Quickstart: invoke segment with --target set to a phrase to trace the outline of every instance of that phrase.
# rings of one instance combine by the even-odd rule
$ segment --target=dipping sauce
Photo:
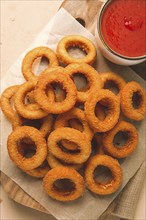
[[[117,53],[117,54],[132,58],[146,55],[146,0],[111,0],[113,1],[109,1],[109,2],[105,8],[102,13],[100,27],[101,34],[107,46]]]

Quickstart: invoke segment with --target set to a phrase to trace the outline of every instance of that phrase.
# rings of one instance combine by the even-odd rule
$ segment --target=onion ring
[[[85,112],[87,120],[90,126],[97,132],[105,132],[110,130],[115,126],[118,121],[120,113],[120,102],[119,98],[110,91],[108,90],[102,90],[104,89],[100,90],[90,96],[85,104]],[[108,114],[105,118],[104,120],[100,120],[95,114],[95,110],[96,104],[103,100],[105,102],[108,107]]]
[[[39,57],[46,57],[49,61],[49,66],[48,68],[57,66],[59,65],[58,62],[57,57],[54,51],[51,49],[47,47],[42,47],[44,46],[35,48],[27,53],[24,58],[22,64],[22,71],[23,75],[26,80],[26,81],[33,80],[34,80],[38,77],[33,73],[32,68],[33,62]]]
[[[84,163],[89,157],[91,153],[91,145],[88,139],[87,140],[84,134],[83,134],[79,131],[72,128],[58,128],[49,135],[48,142],[48,149],[51,154],[57,158],[67,163],[80,164]],[[61,140],[67,140],[72,142],[79,146],[79,152],[75,153],[71,153],[63,151],[62,151],[58,144]]]
[[[81,102],[82,103],[86,101],[91,94],[97,90],[102,88],[103,85],[99,74],[98,73],[94,68],[89,65],[85,63],[73,63],[69,65],[65,68],[65,70],[66,74],[70,76],[73,80],[73,76],[74,76],[79,73],[83,74],[87,80],[89,84],[89,88],[85,91],[77,91],[77,102]]]
[[[126,84],[126,85],[120,93],[121,101],[121,108],[124,115],[129,118],[133,120],[138,121],[144,119],[146,110],[146,100],[145,91],[137,82],[133,81],[130,82]],[[133,95],[136,94],[138,95],[138,99],[137,101],[139,102],[137,107],[135,108],[134,109],[133,102]]]
[[[112,193],[116,191],[120,187],[122,180],[122,171],[119,162],[111,157],[106,155],[96,155],[90,159],[87,165],[85,172],[85,180],[87,184],[88,189],[92,192],[101,195],[107,195]],[[96,183],[96,181],[94,179],[94,172],[96,167],[98,167],[99,166],[104,166],[108,168],[109,168],[112,173],[113,178],[110,182],[106,183]]]
[[[69,124],[70,120],[77,119],[79,119],[82,125],[82,129],[81,126],[78,126],[79,123],[75,125],[78,131],[77,126],[79,127],[79,131],[83,132],[87,139],[88,138],[90,142],[93,136],[93,132],[89,126],[86,120],[85,114],[84,111],[83,111],[78,108],[74,108],[68,112],[65,113],[60,115],[56,118],[55,125],[55,129],[63,127],[69,127]],[[63,146],[67,149],[71,150],[75,150],[79,147],[76,144],[66,140],[62,140],[61,142]]]
[[[95,110],[95,114],[102,122],[104,120],[106,116],[106,112],[104,111],[104,107],[106,107],[102,105],[98,103],[99,104],[96,104]],[[123,112],[120,112],[119,119],[119,121],[124,120],[125,120],[125,116],[121,113]]]
[[[48,115],[48,113],[41,109],[41,108],[37,103],[33,104],[25,104],[25,98],[26,94],[34,89],[36,85],[36,81],[28,81],[21,85],[15,95],[14,100],[14,104],[17,111],[22,117],[29,119],[39,119],[44,117]],[[49,98],[53,100],[54,98],[54,92],[53,94],[51,88],[49,94],[50,94]]]
[[[38,167],[43,163],[47,156],[47,149],[46,142],[41,133],[36,129],[32,127],[24,126],[23,127],[19,127],[17,128],[9,135],[7,145],[9,155],[12,160],[17,166],[23,170],[30,170],[34,169]],[[28,138],[35,142],[36,148],[36,153],[33,157],[29,158],[26,158],[22,156],[18,149],[18,142],[22,140],[24,138]]]
[[[30,170],[24,170],[22,171],[29,175],[33,177],[39,178],[43,178],[47,173],[50,169],[49,165],[48,164],[47,160],[45,160],[42,165],[34,169]],[[22,156],[25,157],[26,157],[26,154],[30,152],[30,154],[32,150],[35,150],[35,146],[31,144],[26,144],[24,143],[19,146],[18,147],[18,152],[21,153]]]
[[[89,140],[90,140],[90,142],[93,137],[93,131],[89,126],[86,120],[86,118],[84,112],[78,108],[73,108],[72,110],[57,117],[55,124],[56,127],[54,128],[64,127],[68,126],[68,122],[67,124],[68,120],[69,122],[70,127],[78,130],[84,133]],[[66,149],[72,150],[76,150],[78,147],[77,145],[71,142],[66,140],[62,140],[61,143]],[[103,120],[105,117],[105,115],[101,107],[102,106],[98,104],[96,107],[95,111],[97,114],[100,120]],[[75,117],[81,121],[81,123],[77,122],[74,117]]]
[[[105,134],[103,140],[104,151],[111,156],[115,157],[116,158],[122,158],[126,157],[132,153],[136,148],[138,143],[138,132],[134,125],[128,122],[124,121],[120,121],[113,129],[106,133]],[[114,138],[118,132],[122,132],[127,133],[128,140],[127,140],[125,144],[120,147],[116,147],[114,143]]]
[[[35,120],[36,119],[32,120],[28,119],[29,120],[25,119],[21,122],[20,126],[29,126],[37,128],[41,133],[44,136],[42,137],[47,137],[50,133],[52,131],[53,125],[53,116],[54,115],[50,114],[49,115],[41,119]]]
[[[113,72],[105,72],[107,73],[103,73],[100,75],[103,83],[103,87],[104,89],[106,88],[106,84],[109,83],[113,83],[116,87],[118,90],[118,95],[119,95],[121,90],[125,87],[126,83],[124,79],[117,74]]]
[[[57,49],[57,56],[59,60],[65,64],[76,63],[83,63],[93,64],[94,61],[96,57],[96,49],[93,43],[88,39],[84,37],[75,35],[70,35],[61,39],[58,44]],[[75,58],[70,55],[67,50],[68,48],[72,48],[70,47],[77,47],[81,49],[86,52],[87,56],[86,54],[83,58]]]
[[[37,85],[36,86],[35,94],[35,98],[37,102],[41,107],[43,109],[49,113],[50,113],[56,114],[63,113],[70,110],[74,105],[76,101],[76,88],[70,77],[65,74],[64,68],[60,67],[56,67],[58,68],[53,68],[49,70],[45,71],[39,76]],[[47,86],[55,82],[61,84],[62,84],[63,88],[66,92],[66,96],[65,99],[61,102],[55,102],[54,100],[50,100],[50,96],[49,99],[45,93],[45,91]]]
[[[52,154],[48,154],[47,159],[48,163],[51,168],[54,168],[60,166],[66,166],[72,168],[76,170],[79,170],[81,168],[82,164],[67,164],[53,156]]]
[[[65,113],[58,116],[55,122],[55,129],[63,127],[67,127],[68,125],[69,120],[74,119],[79,119],[82,124],[83,128],[83,133],[86,137],[87,139],[91,140],[93,136],[93,132],[89,126],[86,120],[85,114],[84,111],[83,111],[78,108],[74,108],[72,109],[68,112]]]
[[[83,132],[83,128],[82,124],[75,119],[71,119],[70,121],[69,119],[69,127],[73,128],[82,132]],[[78,149],[78,146],[74,143],[67,140],[62,140],[61,143],[65,148],[70,150],[74,150]]]
[[[46,165],[42,165],[32,170],[27,171],[29,170],[25,171],[24,172],[30,176],[38,178],[42,178],[47,174],[50,169],[50,168],[47,163]]]
[[[83,195],[84,189],[84,182],[83,178],[78,172],[71,168],[60,166],[61,167],[57,167],[49,171],[46,175],[43,180],[43,184],[44,188],[48,195],[54,199],[61,201],[72,201],[78,198]],[[63,180],[65,179],[69,180],[74,183],[74,186],[72,190],[66,190],[68,189],[63,190],[57,189],[59,188],[54,185],[57,180]]]
[[[0,101],[0,105],[3,112],[6,117],[12,124],[13,129],[14,129],[21,124],[21,118],[18,114],[13,108],[11,103],[11,99],[13,99],[14,95],[18,90],[20,86],[19,85],[15,85],[10,87],[9,87],[5,90],[4,91],[1,96]]]

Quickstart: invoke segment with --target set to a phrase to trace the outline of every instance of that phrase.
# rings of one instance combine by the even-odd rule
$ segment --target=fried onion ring
[[[36,86],[35,95],[35,99],[37,102],[41,107],[43,109],[49,113],[57,114],[62,113],[63,113],[70,110],[74,105],[76,101],[76,88],[74,84],[68,75],[65,74],[64,68],[60,67],[56,67],[58,68],[53,68],[49,70],[43,72],[39,77],[38,82]],[[60,102],[55,102],[55,100],[50,100],[45,93],[46,89],[47,86],[54,82],[57,83],[61,84],[66,92],[66,96],[64,100]]]
[[[103,73],[100,75],[103,83],[103,88],[106,89],[106,85],[109,83],[113,83],[111,84],[115,85],[113,86],[117,88],[117,94],[119,95],[121,90],[125,87],[126,83],[124,79],[120,76],[117,74],[113,72],[105,72],[107,73]],[[108,89],[110,90],[109,87]]]
[[[103,85],[99,74],[98,73],[94,68],[89,65],[85,63],[73,63],[69,65],[65,68],[65,71],[68,76],[69,75],[72,79],[73,81],[73,76],[74,76],[79,73],[83,74],[87,80],[88,84],[89,84],[89,88],[84,91],[77,91],[77,102],[81,102],[81,103],[85,102],[90,95],[97,90],[102,88],[102,84]]]
[[[50,133],[52,131],[53,125],[53,116],[54,115],[50,114],[49,115],[43,118],[39,119],[35,120],[37,119],[32,120],[28,119],[24,119],[23,122],[22,120],[20,126],[29,126],[37,128],[41,133],[42,133],[43,137],[47,137]]]
[[[69,126],[69,121],[72,119],[79,119],[79,120],[81,123],[83,127],[83,134],[85,134],[86,138],[90,140],[91,140],[93,136],[93,132],[89,126],[86,120],[85,113],[81,109],[77,108],[74,108],[72,109],[68,112],[65,113],[58,116],[55,122],[55,129],[63,127],[65,127]]]
[[[48,149],[51,154],[57,158],[67,163],[80,164],[84,163],[89,157],[91,153],[91,145],[89,140],[87,139],[86,138],[84,134],[83,134],[79,131],[72,128],[59,128],[55,130],[49,135],[48,142]],[[63,140],[67,140],[72,142],[78,145],[78,152],[74,153],[63,151],[59,146],[59,142]]]
[[[57,47],[57,56],[59,60],[65,64],[78,63],[83,63],[93,64],[94,61],[96,57],[96,49],[93,43],[88,39],[84,37],[75,35],[68,35],[60,40]],[[81,49],[86,52],[86,55],[82,58],[75,58],[73,57],[68,53],[67,49],[68,49],[72,47],[77,47]]]
[[[30,170],[34,169],[38,167],[43,163],[47,156],[47,149],[46,142],[41,133],[36,129],[32,127],[24,126],[23,127],[19,127],[17,128],[9,135],[7,145],[9,155],[12,160],[17,166],[23,170]],[[19,142],[25,138],[27,138],[31,140],[35,143],[36,147],[36,151],[35,155],[30,158],[27,158],[23,157],[21,153],[19,152],[18,145]]]
[[[146,110],[146,100],[145,91],[137,82],[133,81],[130,82],[126,84],[126,85],[120,93],[121,101],[121,108],[124,115],[129,118],[136,121],[140,121],[140,120],[144,119]],[[134,108],[133,101],[134,95],[136,95],[138,96],[136,101],[138,105],[135,107]]]
[[[87,120],[90,126],[97,132],[105,132],[110,130],[115,126],[118,121],[120,112],[120,102],[119,98],[110,91],[108,90],[102,90],[104,89],[100,90],[90,96],[85,104],[85,112]],[[100,120],[95,114],[95,110],[96,104],[100,102],[100,101],[104,101],[106,104],[108,108],[108,113],[104,120]]]
[[[47,160],[50,167],[53,168],[60,166],[66,166],[72,168],[76,170],[79,170],[80,169],[82,165],[80,164],[67,164],[53,156],[53,155],[49,153],[47,157]]]
[[[47,163],[44,165],[42,165],[32,170],[27,171],[29,170],[25,171],[24,172],[30,176],[38,178],[42,178],[47,174],[50,169],[50,168]]]
[[[6,117],[12,124],[13,129],[14,129],[21,124],[21,118],[18,114],[13,108],[11,102],[11,101],[13,98],[15,93],[16,93],[20,86],[19,85],[15,85],[10,87],[9,87],[5,90],[4,91],[1,96],[0,101],[0,105],[3,112]]]
[[[119,121],[117,125],[111,130],[109,132],[105,133],[103,140],[104,151],[111,156],[115,157],[116,158],[122,158],[126,157],[132,153],[136,148],[138,143],[138,132],[134,125],[128,122],[124,121]],[[119,147],[116,147],[114,143],[114,138],[119,132],[123,132],[127,134],[127,139],[128,139],[125,144]]]
[[[37,103],[31,104],[25,104],[25,100],[26,94],[34,89],[36,85],[36,81],[28,81],[21,85],[15,95],[14,100],[14,104],[17,111],[22,117],[29,119],[39,119],[44,117],[48,115],[48,113],[41,109],[41,108]],[[49,98],[50,100],[54,100],[54,92],[53,94],[51,89]]]
[[[107,195],[112,193],[116,191],[120,187],[122,180],[122,172],[121,167],[118,161],[109,156],[105,155],[94,155],[89,161],[86,168],[85,173],[85,180],[87,184],[88,189],[92,192],[101,195]],[[103,166],[109,168],[112,173],[113,178],[112,179],[112,180],[106,183],[98,182],[97,183],[94,179],[94,172],[97,166]]]
[[[69,119],[69,127],[73,128],[82,132],[83,132],[83,128],[82,123],[81,123],[75,119],[71,119],[70,121]],[[78,149],[78,146],[74,143],[70,141],[66,140],[62,140],[61,143],[65,148],[70,150],[74,150]]]
[[[25,173],[33,177],[39,178],[43,178],[47,173],[50,169],[49,165],[48,164],[47,160],[45,160],[42,165],[34,169],[30,170],[23,170]],[[35,147],[31,141],[31,144],[26,144],[25,142],[23,143],[19,146],[18,147],[19,154],[20,152],[22,156],[25,157],[26,157],[26,154],[29,154],[34,153],[35,149]]]
[[[77,125],[81,125],[78,123],[75,124],[75,123],[76,122],[72,121],[74,123],[76,128],[74,128],[80,131],[84,133],[82,134],[85,134],[86,138],[88,138],[90,142],[93,136],[93,132],[89,126],[86,120],[85,114],[84,111],[83,111],[78,108],[74,108],[68,112],[65,113],[60,115],[56,118],[55,125],[55,129],[63,127],[69,127],[70,121],[70,120],[77,119],[81,122],[82,126],[79,126]],[[66,140],[62,140],[61,142],[64,147],[70,150],[74,150],[78,148],[78,146],[76,144]],[[78,128],[80,129],[77,129],[77,126],[79,127]]]
[[[27,53],[24,58],[22,64],[22,71],[23,75],[26,80],[27,81],[31,80],[35,80],[37,77],[32,70],[32,66],[34,61],[39,57],[46,57],[49,61],[49,66],[48,68],[57,66],[59,65],[58,62],[57,57],[54,51],[51,49],[47,47],[42,47],[44,46],[35,48]]]
[[[84,180],[83,178],[78,172],[71,168],[61,166],[59,167],[54,168],[47,173],[43,180],[43,184],[44,188],[48,195],[54,199],[61,201],[72,201],[78,198],[83,195],[84,189]],[[64,190],[62,190],[54,184],[58,181],[56,180],[60,180],[61,182],[66,179],[71,181],[73,183],[73,187],[70,189],[69,190],[66,186]],[[71,183],[67,185],[70,186],[71,184]]]

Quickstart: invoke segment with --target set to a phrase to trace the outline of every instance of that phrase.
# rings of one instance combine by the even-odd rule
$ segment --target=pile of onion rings
[[[133,124],[126,121],[126,117],[136,121],[143,120],[146,112],[146,101],[145,92],[141,85],[134,81],[126,83],[124,79],[116,73],[110,72],[99,73],[91,66],[96,58],[96,49],[93,43],[89,40],[80,36],[67,36],[59,41],[56,52],[44,46],[35,48],[26,54],[22,63],[22,74],[26,80],[23,84],[11,86],[3,91],[0,100],[0,106],[5,116],[12,125],[12,131],[8,138],[7,147],[9,156],[14,163],[25,175],[29,175],[33,178],[43,178],[43,185],[46,192],[52,198],[64,202],[71,201],[83,196],[85,185],[92,192],[99,195],[107,195],[115,192],[121,186],[122,180],[122,169],[117,159],[126,157],[130,155],[136,150],[138,143],[138,130]],[[49,64],[48,68],[41,72],[39,76],[36,76],[32,68],[35,59],[44,56],[49,60]],[[111,173],[111,180],[107,182],[96,180],[94,174],[96,169],[102,166],[108,168]],[[76,58],[71,56],[67,50],[72,47],[78,47],[86,53],[83,58]],[[74,77],[78,74],[82,75],[87,82],[85,88],[78,89],[79,79],[77,85]],[[126,142],[117,147],[115,139],[120,132],[123,132],[127,138]],[[114,94],[113,90],[109,88],[113,83],[119,94]],[[61,66],[60,62],[66,65],[65,67]]]

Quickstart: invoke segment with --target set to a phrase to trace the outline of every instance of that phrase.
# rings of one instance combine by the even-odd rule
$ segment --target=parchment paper
[[[137,150],[130,156],[128,158],[120,160],[122,166],[123,172],[123,182],[121,188],[115,193],[111,195],[107,196],[98,196],[93,194],[86,190],[84,196],[76,201],[68,203],[64,203],[58,202],[48,197],[44,191],[42,185],[42,181],[31,177],[24,174],[12,163],[8,156],[7,151],[7,138],[11,131],[11,126],[2,114],[1,119],[1,143],[2,157],[1,170],[19,185],[23,190],[37,201],[49,211],[52,215],[58,219],[71,220],[86,219],[91,220],[96,219],[106,210],[109,205],[116,197],[136,172],[144,160],[145,158],[145,121],[135,123],[135,125],[139,131],[139,142]],[[67,12],[62,8],[47,25],[43,30],[38,36],[28,50],[23,53],[19,58],[12,66],[7,73],[2,79],[1,84],[2,91],[9,86],[17,84],[21,84],[24,80],[21,71],[21,63],[24,56],[27,51],[37,46],[42,46],[46,45],[54,50],[55,50],[58,42],[63,36],[67,35],[71,35],[75,34],[84,36],[90,39],[96,44],[94,36],[84,28]],[[97,50],[97,61],[95,67],[99,72],[112,71],[116,72],[122,76],[126,81],[134,80],[138,82],[144,87],[145,83],[143,79],[139,77],[136,73],[129,68],[115,65],[111,63],[101,56],[100,52]]]

